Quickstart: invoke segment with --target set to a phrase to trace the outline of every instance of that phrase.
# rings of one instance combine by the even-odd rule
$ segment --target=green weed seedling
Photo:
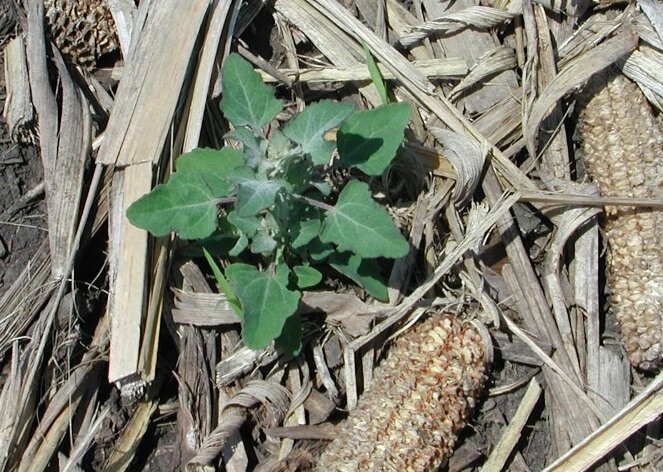
[[[197,149],[178,158],[167,183],[159,185],[128,207],[127,216],[131,223],[157,236],[164,236],[173,231],[182,239],[201,240],[203,247],[225,240],[224,255],[232,260],[223,273],[207,253],[221,288],[242,320],[242,338],[250,349],[264,348],[273,340],[289,352],[298,352],[301,341],[301,321],[296,313],[302,290],[318,285],[322,279],[321,267],[327,265],[364,288],[368,294],[380,300],[387,300],[387,288],[380,275],[376,258],[397,258],[406,255],[410,247],[386,211],[373,199],[368,184],[352,178],[336,183],[331,176],[339,168],[356,169],[369,176],[380,176],[390,164],[402,142],[410,111],[406,103],[392,103],[369,110],[355,112],[353,105],[325,100],[310,105],[281,128],[266,136],[265,128],[283,108],[283,103],[240,56],[232,53],[225,61],[222,72],[223,95],[221,110],[234,129],[225,138],[237,142],[241,150],[225,147],[219,150]],[[324,136],[336,126],[338,130],[335,142]]]

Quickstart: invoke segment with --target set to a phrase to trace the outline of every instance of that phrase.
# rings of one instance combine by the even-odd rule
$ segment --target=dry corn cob
[[[641,198],[663,198],[663,131],[638,86],[616,71],[609,71],[593,79],[587,90],[587,99],[582,103],[577,126],[581,154],[584,158],[586,169],[599,188],[602,195]],[[607,277],[610,290],[610,306],[620,326],[622,342],[631,364],[645,370],[653,370],[663,362],[663,212],[644,208],[606,207],[605,227],[608,245],[607,256]]]
[[[65,56],[74,63],[88,69],[92,69],[101,55],[115,50],[118,46],[114,22],[105,0],[45,0],[44,4],[49,33],[51,39]]]
[[[17,5],[11,0],[0,3],[0,49],[13,37],[15,36],[18,25],[18,18]]]
[[[477,327],[468,322],[462,322],[452,315],[434,315],[397,340],[383,363],[377,368],[372,387],[363,395],[357,407],[341,427],[337,439],[330,443],[321,456],[316,471],[358,471],[434,471],[451,454],[456,438],[456,434],[464,425],[484,382],[484,352],[493,352],[486,349],[484,344],[488,338],[482,335]]]

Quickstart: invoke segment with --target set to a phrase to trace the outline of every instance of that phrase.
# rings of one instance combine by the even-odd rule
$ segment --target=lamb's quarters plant
[[[224,239],[226,243],[223,253],[236,261],[225,268],[225,276],[210,255],[206,254],[221,288],[242,320],[242,335],[246,346],[255,349],[266,347],[274,338],[283,347],[294,353],[300,348],[301,322],[296,313],[302,289],[316,286],[322,279],[321,267],[326,265],[354,281],[376,299],[387,300],[387,288],[381,276],[376,258],[398,258],[407,254],[409,245],[388,214],[373,198],[367,184],[354,178],[336,182],[332,177],[339,168],[356,169],[369,176],[380,176],[390,164],[402,142],[410,111],[406,103],[394,103],[363,111],[354,111],[353,105],[325,100],[308,106],[281,128],[266,136],[264,127],[283,109],[283,102],[275,98],[273,89],[264,84],[248,63],[234,53],[225,60],[222,72],[223,97],[220,109],[235,129],[225,137],[238,143],[241,151],[227,146],[220,150],[198,149],[180,156],[167,183],[159,185],[128,207],[127,216],[131,223],[160,237],[174,231],[181,239],[199,240],[204,247]],[[325,136],[332,128],[338,128],[336,142]]]

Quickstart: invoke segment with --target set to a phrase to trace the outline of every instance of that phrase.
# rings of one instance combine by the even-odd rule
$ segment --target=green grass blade
[[[364,50],[368,68],[371,79],[384,105],[391,103],[386,86],[386,84],[381,74],[373,56],[366,43],[362,42],[362,45]]]
[[[203,252],[206,259],[212,270],[219,287],[226,297],[227,301],[239,318],[243,318],[243,313],[241,307],[241,303],[232,290],[227,280],[224,276],[220,268],[209,252],[203,247]]]

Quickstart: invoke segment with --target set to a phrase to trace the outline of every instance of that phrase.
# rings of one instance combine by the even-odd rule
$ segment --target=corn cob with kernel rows
[[[114,21],[105,0],[44,0],[45,12],[49,35],[58,48],[68,60],[87,69],[93,69],[99,57],[116,49],[118,44]]]
[[[451,315],[435,315],[424,321],[396,341],[385,360],[376,370],[371,388],[362,396],[357,407],[341,427],[337,437],[322,454],[315,470],[352,472],[357,471],[434,471],[451,454],[456,438],[456,434],[464,425],[484,382],[484,352],[493,352],[484,345],[489,339],[481,335],[479,329],[470,322],[463,322]]]
[[[589,175],[598,185],[602,195],[641,198],[663,198],[663,132],[643,94],[637,85],[615,71],[610,71],[596,77],[588,84],[587,99],[582,103],[577,126],[581,152]],[[610,290],[610,307],[620,326],[622,343],[632,365],[644,370],[655,370],[663,361],[663,212],[644,208],[606,207],[605,228],[607,239],[607,279]]]

